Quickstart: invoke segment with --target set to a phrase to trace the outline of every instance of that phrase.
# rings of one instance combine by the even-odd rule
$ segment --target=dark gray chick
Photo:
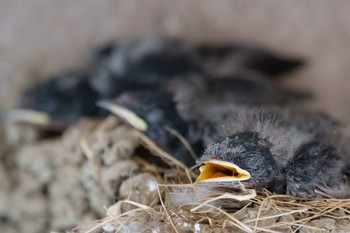
[[[114,98],[126,90],[137,90],[153,88],[158,88],[175,76],[195,72],[200,72],[201,69],[198,63],[194,52],[184,44],[174,40],[157,37],[150,37],[140,40],[129,41],[121,42],[114,47],[108,46],[101,51],[103,59],[97,72],[92,80],[92,86],[97,90],[101,97],[108,98]]]
[[[89,77],[85,74],[81,72],[71,72],[73,71],[60,73],[38,83],[24,91],[16,106],[17,110],[9,111],[10,117],[22,122],[29,123],[39,126],[43,129],[51,131],[61,131],[71,124],[78,120],[82,116],[98,116],[99,110],[94,104],[98,98],[97,93],[89,86]]]
[[[107,102],[103,101],[99,103],[100,106],[109,109],[128,123],[145,132],[145,134],[159,145],[163,149],[188,166],[191,166],[195,164],[195,160],[191,155],[184,145],[174,134],[170,133],[167,129],[174,129],[183,136],[187,138],[194,148],[200,148],[201,144],[199,134],[195,138],[191,133],[191,123],[184,121],[177,112],[175,103],[171,94],[165,91],[159,90],[145,90],[141,91],[131,91],[125,92],[118,97],[112,102]],[[132,111],[127,113],[126,111]]]
[[[212,138],[213,142],[208,145],[199,161],[205,164],[201,169],[201,174],[197,181],[206,182],[234,181],[232,183],[238,185],[237,181],[241,181],[244,187],[261,189],[265,188],[278,193],[285,193],[286,182],[284,169],[288,163],[293,157],[294,153],[307,138],[302,132],[294,131],[288,131],[274,115],[262,110],[239,106],[234,106],[232,112],[223,117],[219,118],[216,127],[215,135],[207,136]],[[235,177],[243,176],[250,179],[240,180]],[[224,175],[220,174],[223,167],[229,168],[224,170]],[[223,160],[225,165],[221,166]],[[210,167],[214,162],[215,166]],[[249,178],[245,175],[249,173]]]
[[[239,181],[247,188],[266,188],[273,192],[290,194],[302,197],[317,197],[326,195],[339,198],[345,198],[350,197],[349,167],[349,150],[336,141],[346,140],[341,132],[335,133],[333,126],[323,130],[324,137],[318,136],[320,130],[316,128],[312,129],[308,123],[311,119],[307,119],[311,114],[305,117],[306,128],[299,125],[295,125],[285,120],[290,118],[282,118],[273,113],[276,109],[271,112],[236,106],[232,114],[228,114],[223,118],[226,118],[215,132],[214,142],[208,145],[203,155],[199,161],[205,164],[201,169],[201,174],[197,180],[203,182],[216,182],[231,181],[235,184]],[[324,125],[324,118],[321,122],[313,124],[319,126]],[[242,177],[247,178],[241,180],[236,177]],[[281,108],[280,112],[287,111]],[[314,121],[320,120],[315,117]],[[337,139],[331,138],[336,135]]]

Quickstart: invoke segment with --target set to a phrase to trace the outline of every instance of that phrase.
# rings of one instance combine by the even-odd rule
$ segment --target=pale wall
[[[319,94],[319,101],[325,108],[346,119],[350,116],[350,80],[349,76],[350,46],[350,1],[295,0],[291,1],[261,0],[214,1],[210,0],[174,0],[170,1],[160,0],[144,0],[140,1],[128,0],[113,1],[101,0],[34,0],[26,1],[14,0],[8,1],[2,0],[0,10],[0,109],[10,106],[14,101],[15,95],[25,86],[30,84],[32,80],[39,80],[45,75],[65,68],[78,66],[89,48],[96,44],[116,38],[136,37],[153,33],[166,34],[185,38],[192,41],[244,41],[257,43],[274,49],[282,53],[306,56],[310,60],[308,68],[298,74],[298,79],[291,81],[295,85],[312,89]]]

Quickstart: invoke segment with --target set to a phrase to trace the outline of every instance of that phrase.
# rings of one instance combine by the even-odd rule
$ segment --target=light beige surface
[[[91,46],[116,38],[124,38],[137,37],[154,33],[176,36],[193,41],[233,41],[252,42],[272,48],[280,53],[302,55],[309,59],[308,68],[294,75],[299,77],[289,82],[295,85],[313,89],[319,96],[319,103],[334,114],[345,119],[350,116],[350,83],[348,62],[350,61],[350,2],[337,0],[330,1],[312,0],[302,0],[286,1],[268,0],[262,1],[256,0],[248,1],[244,0],[230,1],[195,0],[191,1],[183,0],[145,0],[141,1],[129,0],[112,1],[80,0],[62,0],[58,1],[38,0],[24,1],[16,0],[6,1],[2,0],[0,11],[0,109],[10,106],[14,103],[14,98],[21,89],[35,80],[41,79],[46,75],[66,68],[79,66],[83,57]]]

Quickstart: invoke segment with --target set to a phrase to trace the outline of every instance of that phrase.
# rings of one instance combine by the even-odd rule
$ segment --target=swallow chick
[[[199,168],[201,173],[197,179],[197,182],[226,182],[239,181],[243,184],[245,188],[266,188],[278,193],[283,192],[283,188],[285,185],[284,175],[282,170],[278,166],[278,165],[269,149],[270,143],[266,140],[260,137],[258,133],[254,132],[244,132],[240,133],[236,133],[221,140],[210,144],[205,151],[200,161],[205,164]],[[239,183],[235,183],[239,187]]]
[[[296,131],[289,131],[280,125],[279,121],[272,115],[260,110],[253,110],[245,108],[240,111],[236,110],[233,116],[224,123],[218,126],[222,129],[218,129],[220,136],[215,138],[213,142],[208,145],[198,162],[205,164],[200,169],[201,173],[196,182],[232,182],[232,186],[238,188],[241,184],[246,188],[266,189],[278,193],[285,193],[286,182],[285,173],[285,168],[287,164],[293,157],[294,153],[305,140],[308,136]]]
[[[143,90],[145,91],[131,91],[125,92],[118,97],[113,102],[105,101],[99,101],[97,105],[108,110],[109,110],[129,124],[138,129],[145,132],[148,137],[154,141],[163,149],[190,167],[196,163],[194,159],[183,144],[176,135],[172,134],[168,129],[174,129],[183,136],[195,147],[200,144],[194,136],[189,137],[191,130],[191,125],[180,117],[177,112],[175,103],[171,94],[165,91]]]
[[[89,86],[88,77],[84,74],[76,72],[66,72],[54,76],[35,85],[24,92],[18,101],[16,109],[8,112],[7,117],[19,122],[31,123],[47,130],[58,131],[62,130],[82,116],[94,116],[98,115],[98,108],[94,105],[98,97],[97,93]]]
[[[157,88],[175,76],[191,72],[200,72],[201,68],[196,57],[194,52],[190,48],[184,44],[174,40],[157,37],[150,37],[145,39],[125,42],[120,42],[112,51],[108,50],[108,55],[96,73],[91,81],[93,87],[105,98],[113,98],[119,95],[125,90],[136,90],[153,88]]]
[[[283,74],[290,72],[299,68],[306,62],[299,58],[290,58],[281,56],[264,49],[249,45],[240,44],[214,45],[204,44],[197,46],[196,50],[205,67],[209,72],[220,73],[220,71],[225,73],[240,70],[250,70],[264,74],[270,77],[279,77]]]
[[[224,182],[231,181],[235,184],[239,181],[247,188],[264,188],[277,193],[285,193],[301,197],[319,197],[350,198],[350,185],[349,174],[350,162],[349,150],[345,145],[348,140],[334,120],[330,119],[322,114],[314,113],[305,113],[303,122],[303,112],[296,113],[287,109],[281,108],[278,113],[276,109],[270,110],[254,109],[250,107],[235,106],[232,113],[221,118],[214,135],[210,135],[213,142],[208,145],[203,155],[198,161],[205,164],[200,169],[201,173],[197,180],[199,182]]]

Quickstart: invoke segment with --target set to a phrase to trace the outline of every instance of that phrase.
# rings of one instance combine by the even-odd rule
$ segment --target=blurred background
[[[116,39],[135,38],[152,34],[161,34],[184,39],[191,42],[200,42],[205,41],[218,43],[235,41],[252,43],[269,48],[278,53],[305,57],[308,62],[307,66],[287,80],[287,84],[313,90],[317,95],[318,99],[317,103],[336,117],[346,120],[350,115],[350,106],[348,102],[350,95],[349,65],[350,57],[350,29],[349,18],[350,2],[338,0],[334,1],[307,0],[281,1],[268,0],[264,1],[226,0],[219,1],[203,0],[184,1],[150,0],[141,1],[128,0],[110,1],[79,0],[73,1],[65,0],[57,1],[33,0],[29,2],[17,0],[2,1],[0,11],[0,109],[12,106],[19,92],[34,82],[63,69],[79,67],[91,47]]]

